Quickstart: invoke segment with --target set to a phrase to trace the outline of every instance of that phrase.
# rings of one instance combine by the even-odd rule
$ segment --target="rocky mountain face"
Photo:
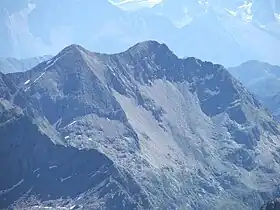
[[[122,51],[137,42],[150,39],[166,43],[181,57],[195,57],[229,66],[235,66],[248,60],[259,60],[280,65],[278,57],[280,46],[280,22],[276,1],[249,0],[223,1],[218,0],[200,1],[165,0],[151,8],[133,11],[124,11],[105,0],[91,1],[87,0],[79,1],[67,1],[63,0],[57,1],[23,0],[15,5],[5,2],[0,3],[0,39],[3,45],[0,51],[0,56],[22,58],[56,53],[69,44],[76,43],[98,52],[114,53]],[[133,4],[131,0],[127,3]]]
[[[124,170],[115,166],[113,162],[103,154],[94,149],[88,150],[80,150],[76,148],[59,145],[55,145],[47,134],[44,133],[46,128],[38,126],[32,119],[23,113],[24,111],[14,106],[7,101],[1,99],[1,123],[0,132],[2,137],[0,153],[2,157],[0,163],[2,167],[0,196],[1,200],[1,208],[6,207],[16,200],[18,201],[12,205],[17,209],[25,208],[32,209],[39,209],[45,205],[57,209],[61,207],[71,209],[84,207],[88,209],[136,209],[140,207],[149,208],[150,204],[145,194],[141,190],[133,178]],[[39,201],[47,201],[44,205]]]
[[[8,58],[0,58],[0,70],[2,73],[6,73],[19,72],[26,71],[34,67],[38,64],[51,58],[51,56],[47,55],[46,56],[29,58],[28,59],[24,59]]]
[[[256,61],[248,61],[236,67],[228,68],[231,74],[241,81],[249,91],[253,93],[267,108],[273,112],[277,119],[279,119],[280,109],[280,91],[279,93],[280,87],[280,67],[278,66],[271,65],[267,63]]]
[[[180,59],[164,44],[153,41],[147,41],[138,44],[119,54],[103,54],[90,52],[77,45],[68,46],[52,59],[41,63],[29,71],[9,74],[1,74],[0,87],[1,99],[0,136],[5,137],[0,140],[1,169],[0,189],[1,209],[10,206],[20,208],[39,209],[43,207],[77,209],[258,209],[263,203],[279,193],[280,169],[280,129],[270,115],[250,93],[220,65],[204,62],[195,58]]]
[[[261,207],[261,210],[276,210],[280,209],[280,200],[279,198],[275,198],[277,199],[272,200],[265,204]]]

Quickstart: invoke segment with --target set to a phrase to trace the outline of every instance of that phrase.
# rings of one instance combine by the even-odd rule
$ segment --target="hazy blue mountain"
[[[45,55],[47,56],[29,58],[27,59],[6,58],[0,58],[0,72],[5,73],[19,72],[26,71],[32,68],[38,64],[51,58],[53,56]]]
[[[280,21],[276,1],[246,1],[242,0],[230,1],[211,0],[207,1],[195,1],[169,0],[163,1],[151,8],[144,8],[135,11],[124,11],[105,0],[92,1],[86,0],[81,1],[69,0],[52,1],[34,0],[17,5],[12,5],[8,2],[0,3],[1,8],[0,15],[0,39],[3,44],[0,50],[0,56],[22,58],[51,54],[56,54],[61,49],[73,43],[82,45],[93,51],[112,53],[123,51],[135,43],[149,39],[167,43],[173,51],[181,57],[195,56],[201,59],[223,64],[227,66],[235,66],[248,60],[259,60],[280,65],[277,55],[280,54]]]
[[[49,61],[45,61],[28,71],[19,73],[1,74],[0,83],[1,98],[0,135],[4,137],[0,142],[0,167],[4,169],[0,179],[1,207],[11,206],[38,209],[44,207],[85,209],[256,209],[279,192],[280,170],[279,154],[280,142],[280,127],[254,96],[226,71],[223,66],[193,58],[180,59],[164,44],[153,41],[146,41],[133,46],[124,52],[116,54],[103,54],[90,52],[77,45],[68,46]]]
[[[249,61],[244,63],[237,67],[229,68],[230,73],[242,82],[258,99],[262,101],[265,106],[272,111],[278,119],[280,115],[280,67],[278,66],[271,65],[267,63],[256,61]]]

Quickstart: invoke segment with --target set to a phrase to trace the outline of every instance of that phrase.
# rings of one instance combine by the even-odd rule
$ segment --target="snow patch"
[[[253,15],[251,8],[252,8],[252,3],[250,2],[244,2],[246,3],[238,7],[238,13],[242,16],[240,17],[244,20],[242,21],[248,22],[252,21]]]
[[[162,0],[145,0],[141,1],[127,0],[118,1],[114,0],[108,0],[109,2],[115,6],[116,6],[123,10],[128,11],[132,11],[147,7],[150,8],[151,8],[156,5],[162,2]]]
[[[226,11],[233,16],[237,16],[237,12],[236,11],[228,10],[230,9],[225,9],[225,11]]]
[[[29,90],[30,88],[31,87],[27,87],[24,91],[25,92]]]
[[[210,96],[209,97],[204,99],[203,101],[206,101],[215,96],[219,94],[220,92],[220,90],[214,90],[206,89],[205,92],[206,93]]]
[[[246,1],[248,2],[245,1],[245,3],[237,8],[247,8],[251,9],[252,5],[252,2]]]
[[[60,182],[63,182],[73,177],[71,176],[69,176],[65,178],[60,178]]]
[[[231,103],[229,108],[231,108],[239,106],[241,103],[241,99],[238,99],[232,102]]]
[[[35,173],[41,169],[39,168],[38,168],[34,170],[33,173]]]
[[[46,61],[46,64],[49,65],[52,61],[54,59],[49,59],[51,60]]]
[[[26,81],[25,80],[24,85],[26,85],[30,83],[30,79]]]
[[[72,122],[67,126],[71,126],[77,122],[78,121],[74,121]]]
[[[277,21],[280,21],[280,13],[275,13],[274,15]]]
[[[24,182],[24,179],[21,179],[20,181],[11,187],[7,189],[1,190],[0,191],[0,195],[3,195],[10,192],[19,186]]]
[[[47,67],[44,69],[46,70],[53,66],[57,61],[57,59],[58,61],[60,57],[57,57],[57,58],[49,60],[48,62],[47,60]]]
[[[206,7],[209,3],[208,1],[203,0],[199,0],[198,3],[202,6]]]
[[[45,73],[44,71],[39,77],[35,79],[33,83],[34,83],[40,79]]]
[[[71,210],[72,210],[77,206],[75,205],[74,205],[69,208]]]
[[[64,139],[66,140],[70,138],[69,136],[65,136]]]
[[[54,165],[53,166],[49,166],[49,169],[57,168],[59,166]]]
[[[54,207],[56,208],[52,207],[44,206],[34,205],[36,206],[31,207],[31,209],[68,209],[64,207]]]

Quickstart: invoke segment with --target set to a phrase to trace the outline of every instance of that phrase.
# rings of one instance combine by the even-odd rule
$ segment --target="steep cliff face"
[[[2,135],[0,152],[1,156],[0,164],[3,172],[0,174],[1,184],[0,199],[1,197],[1,208],[6,207],[12,203],[15,208],[39,208],[45,206],[56,208],[64,207],[69,208],[79,208],[130,209],[149,208],[150,204],[145,194],[134,180],[124,169],[116,167],[110,159],[96,150],[79,150],[75,148],[54,144],[48,135],[44,133],[45,129],[38,126],[30,117],[26,116],[20,108],[14,106],[7,101],[1,99],[1,109],[0,134]],[[62,202],[51,202],[53,201],[62,199]]]
[[[7,96],[3,104],[8,103],[22,111],[20,116],[10,122],[7,118],[12,114],[3,114],[3,123],[0,134],[6,138],[0,143],[8,149],[10,142],[17,141],[24,146],[12,148],[17,150],[15,157],[3,154],[6,162],[1,162],[1,168],[7,162],[15,163],[32,147],[39,148],[28,154],[23,173],[13,164],[9,164],[9,173],[14,174],[0,190],[12,189],[8,195],[4,193],[6,206],[17,200],[22,206],[24,198],[19,201],[20,195],[24,193],[37,195],[40,205],[58,205],[68,207],[65,201],[88,208],[92,205],[101,205],[106,209],[118,208],[125,209],[173,209],[177,208],[192,209],[257,209],[270,195],[278,192],[280,161],[278,154],[280,131],[279,127],[256,99],[220,65],[204,62],[194,58],[180,59],[170,51],[166,45],[153,41],[138,43],[123,53],[110,55],[90,52],[77,45],[70,45],[50,60],[42,63],[29,71],[4,75],[2,81],[7,80],[16,88],[13,92],[6,82],[1,83]],[[10,187],[24,184],[18,182],[41,167],[46,173],[34,172],[25,188]],[[88,175],[91,170],[95,175],[101,166],[103,175],[94,181]],[[96,186],[103,185],[107,176],[114,184],[117,179],[117,187],[110,182],[104,191]],[[62,162],[69,159],[72,153],[77,153],[75,160],[67,161],[65,167]],[[58,191],[52,198],[45,197],[52,190]],[[114,197],[111,193],[122,196],[123,202]],[[40,176],[45,180],[49,187],[43,185]],[[71,184],[72,177],[74,183],[80,183],[79,187]],[[82,196],[83,202],[76,198],[77,194]],[[25,142],[30,142],[31,146],[24,147]],[[12,132],[19,127],[19,133]],[[37,174],[40,174],[37,187]],[[40,161],[33,164],[33,160]],[[30,190],[34,184],[34,191]],[[84,163],[87,161],[95,164]]]

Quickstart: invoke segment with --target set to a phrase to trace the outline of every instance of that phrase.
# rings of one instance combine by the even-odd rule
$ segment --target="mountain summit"
[[[146,41],[135,45],[124,52],[116,54],[103,54],[91,52],[77,45],[67,47],[51,59],[43,62],[27,72],[7,74],[1,74],[0,86],[1,94],[0,136],[4,137],[0,142],[0,165],[2,169],[0,185],[1,209],[6,207],[37,209],[45,207],[52,208],[99,209],[258,209],[269,196],[279,193],[280,169],[279,161],[280,129],[270,115],[250,93],[220,65],[193,58],[179,59],[166,45],[153,41]]]

